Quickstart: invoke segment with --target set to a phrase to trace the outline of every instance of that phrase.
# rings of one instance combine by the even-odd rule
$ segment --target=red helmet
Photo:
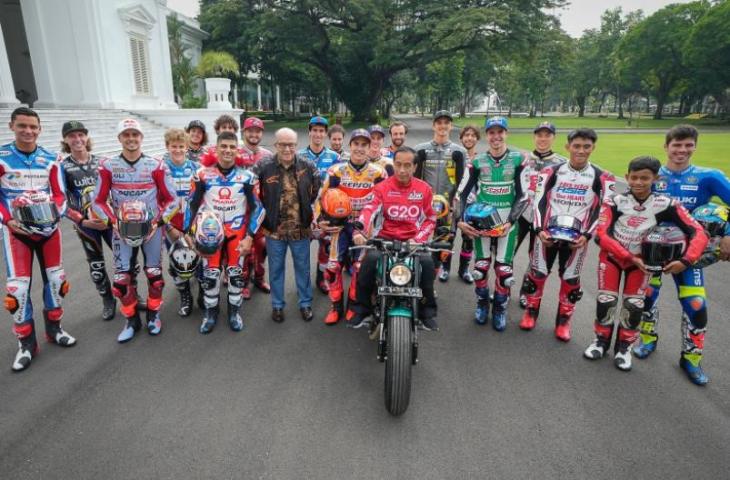
[[[333,225],[343,225],[347,220],[352,212],[352,209],[350,197],[343,191],[337,188],[330,188],[325,191],[320,200],[323,217]]]
[[[152,226],[153,214],[144,202],[137,200],[131,200],[123,202],[117,213],[117,222],[119,234],[126,244],[132,247],[137,247],[143,244],[147,236],[152,230]]]

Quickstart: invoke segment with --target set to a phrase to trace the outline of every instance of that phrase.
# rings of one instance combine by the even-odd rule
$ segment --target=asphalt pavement
[[[661,299],[660,348],[649,360],[636,360],[632,373],[618,372],[610,357],[593,363],[581,357],[592,336],[596,289],[597,248],[592,242],[583,277],[584,296],[576,310],[572,341],[566,344],[555,340],[552,330],[557,303],[557,278],[549,279],[538,328],[528,334],[516,327],[522,312],[513,300],[507,330],[503,333],[473,323],[474,290],[454,277],[438,286],[440,333],[422,333],[409,410],[400,418],[390,416],[383,406],[383,364],[376,362],[376,344],[363,332],[321,323],[329,305],[325,296],[315,292],[315,321],[306,324],[299,317],[290,262],[288,268],[286,322],[278,324],[271,322],[269,296],[258,292],[243,307],[246,330],[233,334],[224,321],[208,336],[198,334],[199,310],[187,319],[176,316],[178,299],[170,280],[165,290],[162,335],[153,338],[142,331],[130,344],[118,345],[115,339],[123,324],[120,314],[110,323],[100,319],[101,303],[89,279],[81,246],[67,223],[63,226],[65,267],[73,290],[66,299],[64,327],[79,339],[78,345],[68,350],[44,343],[29,370],[16,375],[9,370],[16,348],[7,312],[1,314],[6,326],[0,332],[0,477],[4,480],[27,478],[160,478],[332,479],[593,478],[727,478],[730,446],[730,330],[727,323],[730,301],[727,284],[728,263],[706,269],[709,316],[705,366],[712,382],[703,389],[690,384],[678,367],[681,311],[668,277]],[[428,139],[428,121],[412,126],[409,145]],[[525,269],[527,253],[524,245],[514,265],[518,279]],[[40,277],[32,287],[36,306],[40,310]]]

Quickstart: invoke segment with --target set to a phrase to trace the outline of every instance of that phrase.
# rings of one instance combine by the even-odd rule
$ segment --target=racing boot
[[[161,331],[162,325],[159,310],[147,310],[146,315],[148,334],[154,336],[158,335]]]
[[[198,291],[197,299],[196,301],[198,308],[202,311],[206,310],[204,299],[204,293],[203,288],[199,286]]]
[[[240,307],[228,302],[228,323],[231,330],[235,332],[240,332],[244,327],[243,321],[240,314]]]
[[[179,291],[180,293],[180,307],[178,311],[178,315],[182,317],[187,317],[191,315],[193,304],[193,300],[189,281],[187,281],[182,287]]]
[[[490,303],[491,302],[490,297],[489,288],[482,288],[476,287],[477,302],[477,306],[475,312],[475,322],[480,325],[486,324],[489,315]]]
[[[244,300],[250,300],[252,295],[251,290],[248,285],[249,284],[247,284],[242,287],[241,291],[241,295]]]
[[[265,281],[263,277],[259,278],[254,278],[253,283],[254,287],[261,291],[262,292],[268,294],[270,294],[271,290],[270,285]]]
[[[471,284],[475,281],[469,269],[470,258],[460,254],[459,260],[458,275],[461,280],[468,284]]]
[[[28,336],[19,340],[18,343],[19,348],[12,365],[12,370],[15,372],[19,372],[25,370],[30,366],[32,358],[38,354],[39,348],[36,340],[35,333],[32,333]]]
[[[526,291],[529,286],[529,278],[526,273],[523,278],[522,284],[520,289],[519,298],[519,305],[522,310],[526,309],[528,304],[527,295]]]
[[[613,334],[613,324],[607,325],[602,324],[597,321],[594,324],[594,329],[596,336],[592,343],[588,346],[584,352],[584,357],[591,360],[595,360],[603,358],[610,345]]]
[[[619,370],[624,371],[630,371],[632,367],[632,363],[631,342],[621,340],[616,342],[616,348],[614,354],[614,364]]]
[[[47,341],[65,347],[73,347],[76,343],[76,339],[61,328],[60,320],[53,321],[49,319],[49,314],[48,310],[43,312],[45,323],[45,333]]]
[[[450,272],[448,268],[445,267],[447,266],[442,266],[439,273],[438,277],[439,281],[443,283],[448,282],[450,274]]]
[[[639,336],[639,340],[636,346],[634,346],[633,351],[634,356],[639,359],[644,359],[650,356],[656,349],[658,338],[656,331],[656,323],[658,314],[656,306],[655,304],[649,311],[644,312],[642,321],[640,323],[639,328],[640,332]]]
[[[520,329],[527,331],[531,331],[535,328],[540,309],[541,299],[535,296],[526,296],[527,306],[519,325]]]
[[[684,371],[691,382],[699,386],[705,386],[709,381],[709,377],[705,374],[701,365],[702,354],[682,353],[679,363],[680,368]]]
[[[219,308],[216,304],[216,307],[206,308],[205,307],[203,320],[199,328],[200,334],[207,334],[211,332],[214,328],[217,322],[219,312]]]
[[[138,311],[135,311],[134,315],[126,319],[125,326],[118,336],[116,340],[120,343],[125,343],[129,341],[134,337],[135,333],[141,329],[141,320]]]
[[[114,319],[116,312],[116,300],[111,292],[111,289],[110,289],[102,295],[103,306],[102,313],[102,318],[105,322]]]
[[[316,284],[319,290],[324,294],[329,294],[329,285],[324,276],[324,272],[317,267],[316,274]]]
[[[558,340],[565,342],[571,341],[571,331],[572,317],[574,312],[575,306],[574,304],[567,302],[559,302],[556,318],[555,335]]]
[[[494,330],[501,332],[505,330],[508,317],[507,314],[507,309],[509,302],[509,295],[501,294],[495,292],[494,296],[492,312],[492,326]]]
[[[520,308],[524,310],[525,309],[527,308],[527,297],[526,295],[521,293],[519,297],[519,304]]]
[[[323,322],[327,325],[333,325],[339,322],[340,319],[343,315],[344,308],[343,307],[343,303],[340,299],[340,301],[332,302],[331,308],[325,318]]]

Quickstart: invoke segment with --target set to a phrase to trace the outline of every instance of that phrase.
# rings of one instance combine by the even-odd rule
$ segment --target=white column
[[[12,78],[10,67],[1,26],[0,27],[0,106],[7,107],[13,107],[21,104],[20,103],[14,94],[16,92]]]
[[[276,85],[275,90],[275,99],[276,111],[281,111],[280,98],[280,89],[278,85]]]
[[[257,110],[260,111],[262,110],[262,92],[260,83],[257,83]]]

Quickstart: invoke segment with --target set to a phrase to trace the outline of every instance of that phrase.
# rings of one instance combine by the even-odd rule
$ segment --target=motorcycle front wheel
[[[387,339],[387,355],[385,363],[385,405],[388,412],[395,416],[403,414],[407,409],[410,401],[412,357],[412,338],[411,319],[403,316],[395,316],[388,319],[386,341]]]

